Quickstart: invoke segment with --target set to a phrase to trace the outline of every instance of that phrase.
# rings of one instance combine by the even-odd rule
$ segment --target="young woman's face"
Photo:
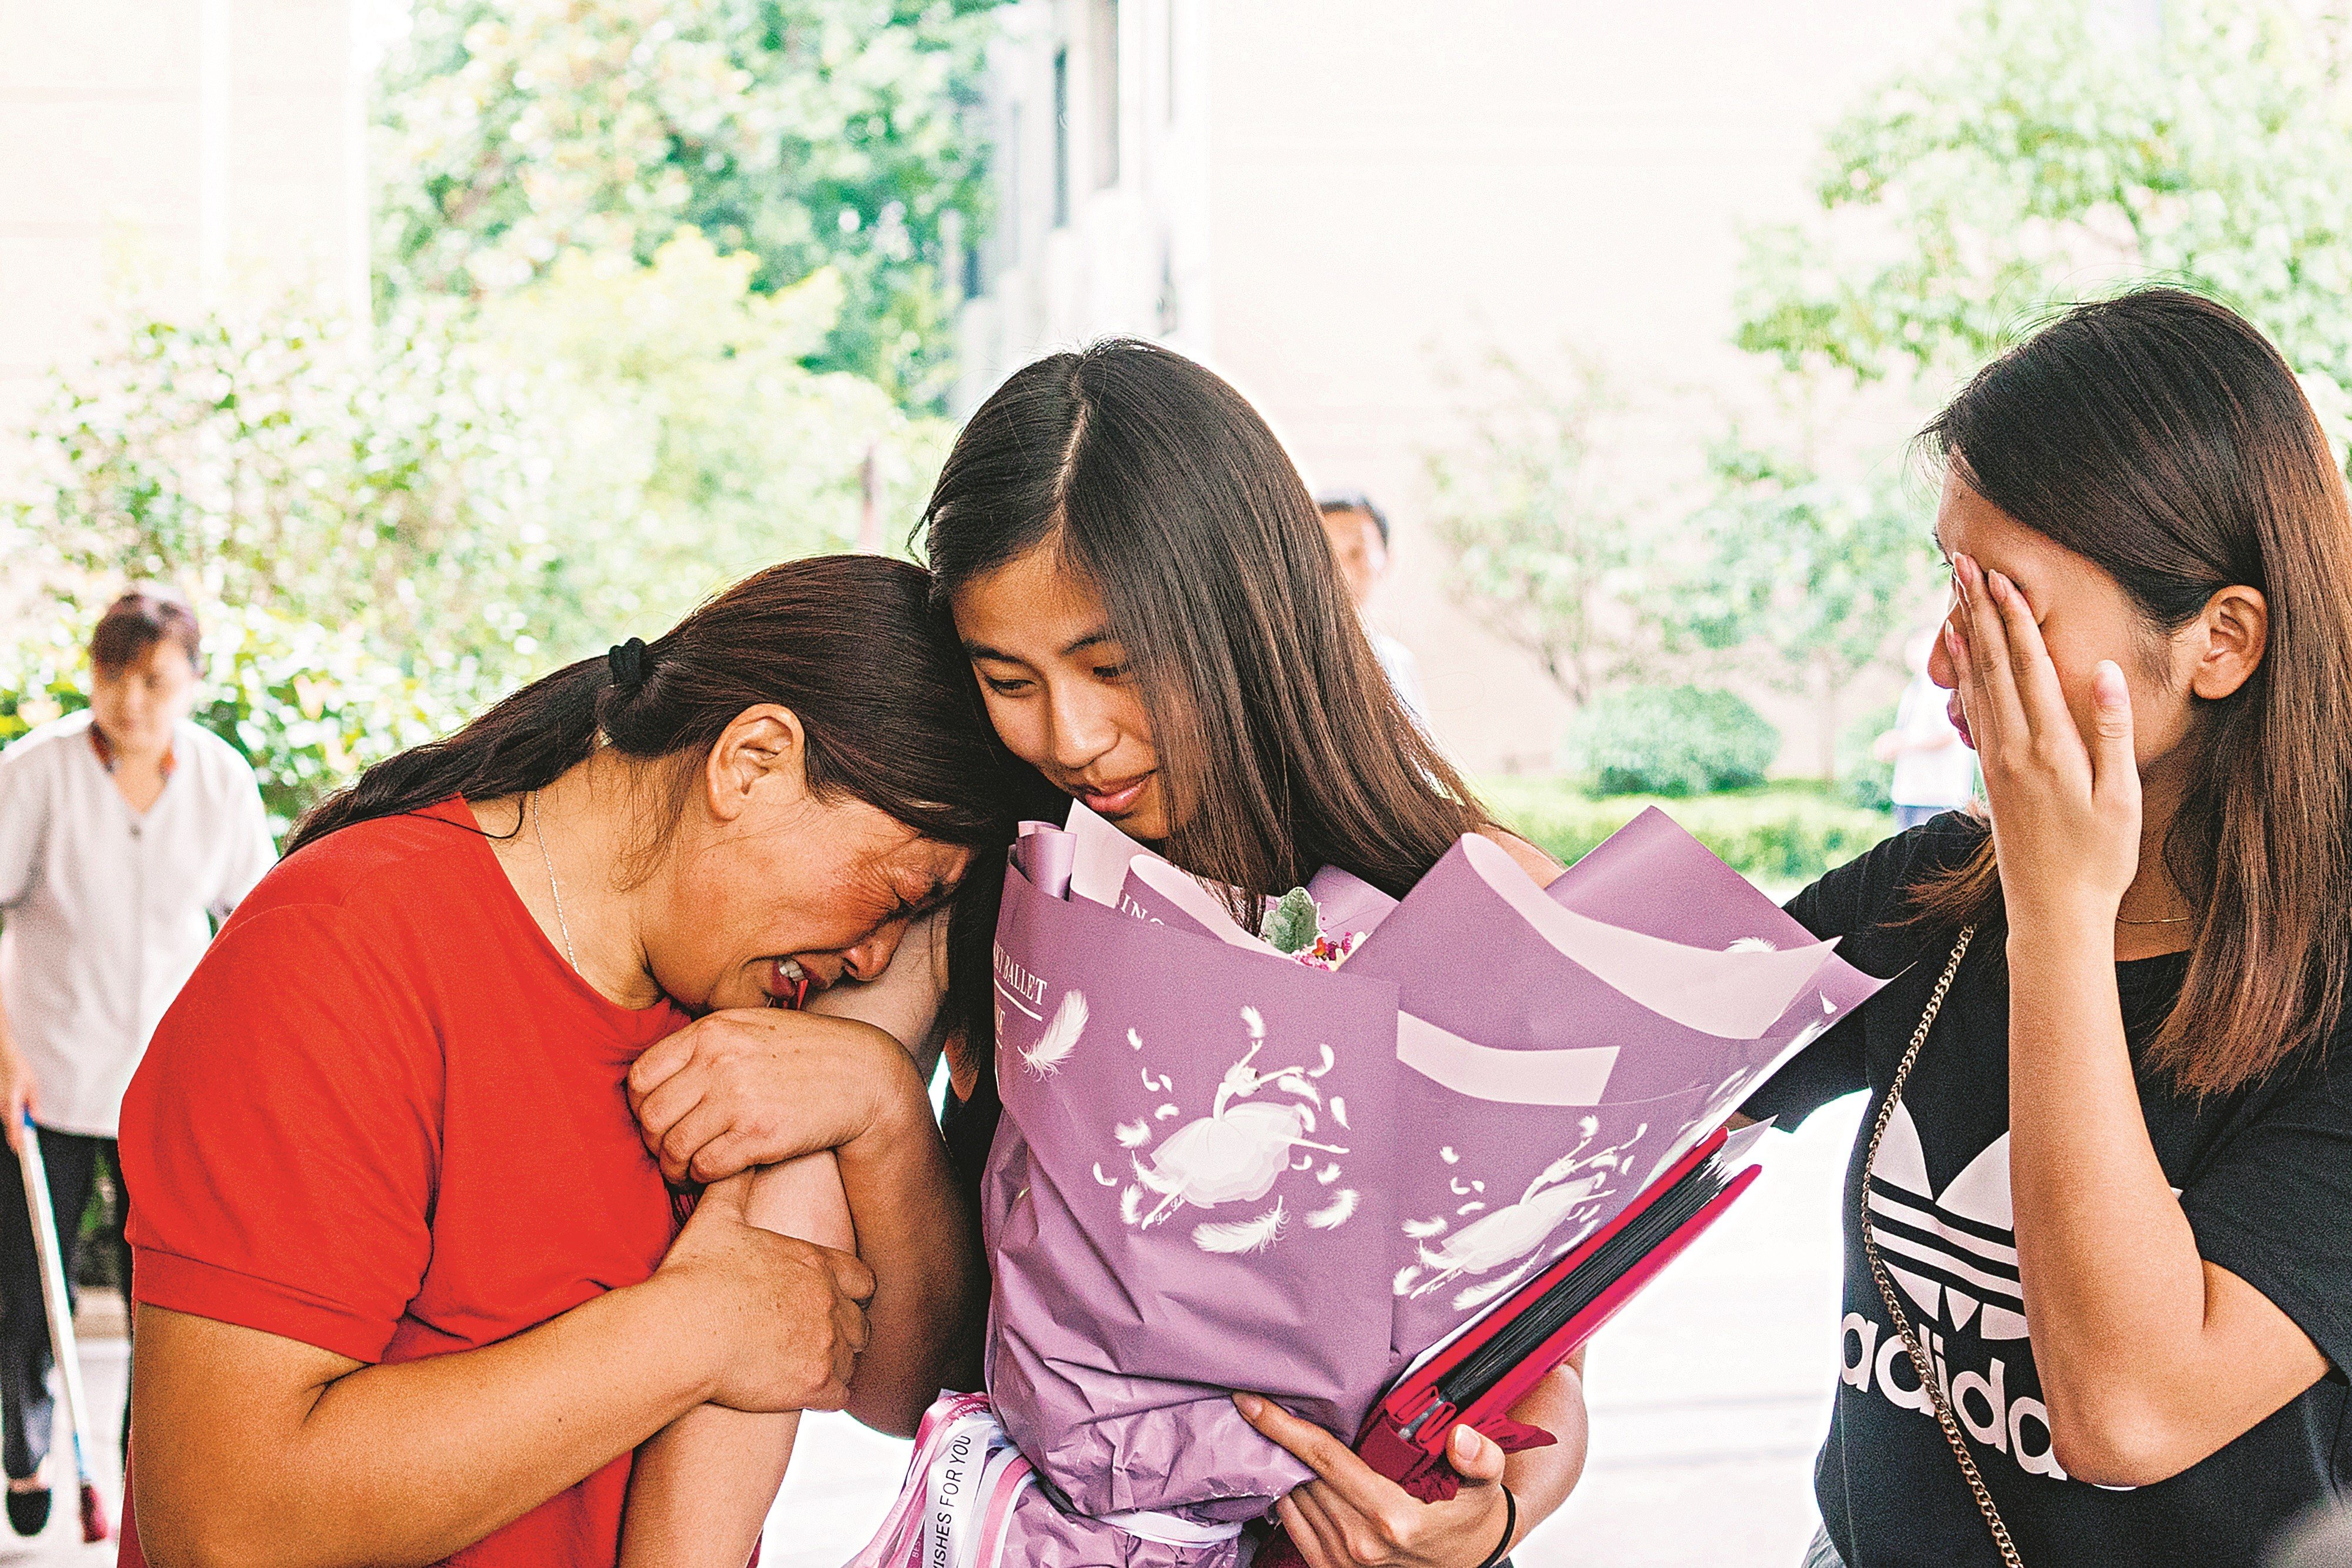
[[[2013,582],[2031,607],[2076,727],[2085,737],[2095,734],[2094,672],[2102,659],[2119,664],[2128,685],[2137,759],[2142,771],[2178,748],[2191,725],[2191,673],[2180,667],[2184,652],[2154,632],[2116,580],[2095,563],[2011,519],[1954,475],[1947,475],[1936,523],[1937,541],[1947,559],[1965,553],[1988,573],[2000,572]],[[1952,692],[1948,713],[1972,747],[1958,670],[1948,646],[1939,634],[1928,659],[1928,674],[1937,685]]]
[[[118,753],[138,758],[159,757],[170,747],[173,727],[192,711],[197,685],[195,667],[181,646],[167,638],[151,644],[141,657],[116,670],[93,672],[89,700],[94,722]]]
[[[1171,830],[1170,808],[1146,710],[1098,594],[1087,580],[1063,565],[1059,551],[1048,541],[959,590],[951,602],[956,629],[978,677],[991,718],[1003,744],[1057,786],[1141,841],[1162,841]]]

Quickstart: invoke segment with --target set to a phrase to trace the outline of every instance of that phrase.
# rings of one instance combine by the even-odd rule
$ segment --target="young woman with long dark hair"
[[[121,1141],[138,1255],[131,1563],[740,1564],[782,1478],[796,1410],[845,1406],[873,1425],[908,1431],[940,1385],[970,1379],[968,1319],[983,1289],[919,1066],[880,1029],[770,1007],[831,982],[882,977],[908,933],[1013,826],[997,758],[960,652],[929,614],[920,570],[876,558],[838,556],[777,566],[730,589],[649,644],[635,640],[527,686],[449,738],[380,763],[301,822],[285,860],[230,919],[161,1028],[126,1103]],[[788,1113],[739,1124],[726,1115],[725,1067],[753,1058],[792,1085]],[[665,1176],[714,1180],[681,1229]]]
[[[1848,1091],[1868,1089],[1871,1111],[1847,1180],[1843,1374],[1816,1482],[1825,1526],[1813,1563],[2254,1564],[2297,1515],[2340,1500],[2352,1463],[2344,1369],[2352,1362],[2352,1062],[2341,1035],[2352,937],[2352,517],[2328,443],[2285,362],[2252,326],[2214,302],[2159,288],[2074,309],[1978,375],[1927,432],[1946,473],[1935,535],[1952,570],[1955,602],[1931,667],[1982,763],[1990,823],[1950,813],[1892,840],[1801,894],[1790,911],[1866,970],[1896,977],[1866,1008],[1797,1057],[1746,1109],[1792,1119]]]
[[[1013,376],[971,419],[946,464],[925,515],[936,601],[950,614],[1000,738],[1038,774],[1188,870],[1251,900],[1297,886],[1328,864],[1402,895],[1465,832],[1490,832],[1542,883],[1559,869],[1530,846],[1500,831],[1400,702],[1380,666],[1336,567],[1317,507],[1267,425],[1235,391],[1200,365],[1149,343],[1114,341],[1040,361]],[[1423,1505],[1362,1463],[1336,1437],[1245,1395],[1244,1413],[1318,1474],[1278,1506],[1290,1535],[1315,1568],[1391,1563],[1477,1568],[1559,1507],[1582,1469],[1584,1420],[1579,1374],[1563,1367],[1514,1413],[1560,1436],[1559,1445],[1509,1457],[1466,1428],[1454,1458],[1470,1483],[1450,1502]],[[971,1049],[958,1064],[959,1123],[985,1124],[994,1093],[977,1071],[989,1053]]]

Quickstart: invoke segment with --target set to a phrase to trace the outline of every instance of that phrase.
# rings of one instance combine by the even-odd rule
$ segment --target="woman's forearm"
[[[142,1543],[155,1568],[318,1568],[435,1563],[479,1540],[599,1469],[711,1396],[710,1353],[667,1296],[675,1287],[661,1279],[602,1295],[531,1331],[480,1349],[372,1367],[293,1340],[142,1304],[138,1311],[132,1423]]]
[[[1503,1479],[1517,1499],[1517,1519],[1513,1546],[1564,1503],[1579,1481],[1587,1458],[1587,1415],[1582,1394],[1581,1371],[1585,1354],[1580,1349],[1567,1364],[1554,1370],[1510,1408],[1512,1418],[1553,1433],[1557,1440],[1552,1446],[1521,1451],[1507,1459]]]
[[[2010,938],[2011,1181],[2019,1264],[2032,1343],[2059,1462],[2078,1478],[2117,1484],[2138,1480],[2179,1445],[2169,1435],[2189,1428],[2242,1432],[2270,1410],[2249,1411],[2241,1424],[2217,1421],[2216,1402],[2230,1403],[2233,1381],[2208,1364],[2206,1273],[2193,1232],[2156,1155],[2146,1126],[2116,990],[2112,930],[2096,910],[2076,921],[2013,931]]]
[[[912,1435],[923,1412],[944,1388],[974,1388],[978,1380],[978,1322],[986,1304],[986,1277],[937,1124],[919,1087],[888,1123],[837,1151],[841,1178],[856,1228],[857,1253],[877,1276],[877,1289],[867,1310],[873,1335],[852,1384],[848,1410],[869,1427],[901,1436]]]
[[[801,1418],[798,1413],[751,1414],[706,1404],[677,1418],[639,1448],[633,1472],[620,1559],[621,1568],[740,1568],[748,1561],[785,1473]],[[754,1225],[843,1251],[855,1250],[856,1239],[835,1156],[826,1151],[764,1169],[752,1176],[746,1217]]]
[[[619,1458],[688,1410],[709,1402],[753,1412],[837,1407],[866,1337],[859,1302],[872,1288],[870,1271],[853,1256],[772,1233],[748,1221],[748,1179],[711,1186],[649,1281],[603,1293],[528,1331],[483,1347],[373,1366],[288,1336],[142,1304],[135,1346],[131,1434],[141,1538],[157,1568],[318,1568],[435,1563],[485,1537]]]

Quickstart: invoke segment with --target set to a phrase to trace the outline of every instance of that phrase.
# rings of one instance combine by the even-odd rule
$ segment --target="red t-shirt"
[[[240,904],[161,1024],[123,1103],[121,1140],[139,1301],[290,1337],[364,1362],[399,1362],[487,1345],[547,1321],[600,1293],[649,1278],[675,1235],[672,1200],[633,1120],[624,1090],[626,1071],[642,1050],[688,1021],[672,1005],[627,1011],[597,994],[551,945],[517,896],[462,801],[346,828],[284,862]],[[614,1564],[630,1463],[627,1455],[448,1562],[470,1568]],[[144,1566],[132,1521],[126,1520],[121,1563]]]

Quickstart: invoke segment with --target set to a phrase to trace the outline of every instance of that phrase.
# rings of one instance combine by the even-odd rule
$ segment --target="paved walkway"
[[[1814,1525],[1809,1469],[1825,1424],[1836,1352],[1839,1183],[1859,1112],[1859,1101],[1820,1116],[1797,1137],[1769,1139],[1768,1173],[1756,1189],[1595,1342],[1590,1362],[1591,1460],[1579,1492],[1517,1554],[1520,1568],[1793,1568]],[[806,1422],[790,1476],[771,1516],[763,1561],[772,1568],[838,1568],[862,1545],[898,1490],[908,1447],[834,1415]],[[90,1400],[105,1428],[94,1457],[110,1509],[119,1502],[115,1430],[123,1397],[126,1345],[120,1338],[89,1338],[80,1352]],[[36,1541],[19,1542],[0,1530],[0,1567],[112,1563],[114,1545],[82,1546],[68,1491],[60,1490],[51,1528]]]
[[[90,1458],[110,1518],[119,1522],[120,1479],[117,1450],[126,1384],[128,1343],[121,1336],[121,1309],[110,1291],[86,1291],[82,1298],[86,1321],[80,1328],[80,1356],[87,1395],[95,1418],[103,1427]],[[48,1568],[114,1563],[118,1543],[112,1541],[86,1547],[80,1540],[76,1484],[72,1480],[70,1449],[65,1447],[61,1421],[58,1450],[52,1458],[52,1477],[57,1482],[52,1517],[43,1535],[28,1541],[15,1537],[0,1523],[0,1568],[31,1565]]]

